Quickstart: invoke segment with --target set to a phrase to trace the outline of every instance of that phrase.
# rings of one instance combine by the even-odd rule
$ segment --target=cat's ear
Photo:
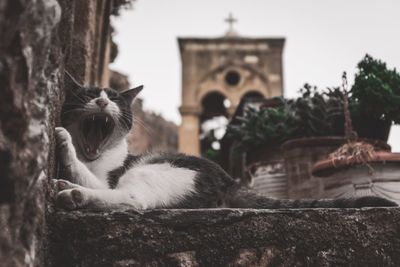
[[[121,92],[121,95],[130,103],[134,102],[133,101],[136,97],[142,90],[144,86],[142,85],[139,86],[131,89],[128,89],[124,91]]]
[[[83,89],[84,87],[78,83],[68,71],[65,71],[64,80],[64,89],[66,92],[67,93],[71,92],[76,93]]]

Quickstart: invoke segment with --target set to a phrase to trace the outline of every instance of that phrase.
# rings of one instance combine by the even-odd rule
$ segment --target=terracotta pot
[[[319,177],[322,185],[321,197],[333,198],[340,197],[346,197],[372,195],[384,197],[392,200],[400,204],[400,153],[392,153],[385,151],[378,151],[373,154],[372,159],[368,162],[369,166],[362,164],[356,164],[350,165],[345,160],[333,163],[331,159],[324,159],[316,163],[313,168],[312,173],[314,176]]]
[[[330,153],[345,142],[344,137],[320,137],[316,138],[306,138],[289,140],[282,145],[284,156],[285,167],[287,176],[288,197],[292,199],[311,198],[318,198],[320,194],[320,180],[311,176],[311,169],[315,162],[326,157]]]
[[[320,179],[313,176],[311,171],[315,163],[320,160],[325,159],[331,153],[346,142],[346,138],[339,136],[333,136],[329,137],[321,137],[309,138],[295,139],[288,141],[281,146],[284,153],[285,166],[288,182],[288,197],[296,199],[303,198],[319,198],[322,193],[322,187]],[[391,147],[384,142],[375,140],[360,139],[363,141],[373,144],[378,150],[383,150],[390,151]]]

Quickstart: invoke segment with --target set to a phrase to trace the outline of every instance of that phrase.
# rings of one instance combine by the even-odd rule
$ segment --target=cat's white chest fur
[[[128,153],[128,148],[127,143],[124,138],[120,143],[111,149],[106,151],[102,154],[100,158],[92,162],[88,162],[84,164],[89,168],[89,169],[99,180],[107,185],[108,183],[107,179],[109,172],[120,166],[124,161]]]

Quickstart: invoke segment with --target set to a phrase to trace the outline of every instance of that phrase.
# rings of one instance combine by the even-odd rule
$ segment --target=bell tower
[[[182,65],[182,103],[179,109],[182,117],[182,121],[179,131],[179,151],[185,153],[193,155],[199,155],[203,152],[199,139],[206,138],[202,134],[202,123],[214,117],[222,116],[228,119],[232,116],[242,98],[249,96],[270,98],[283,95],[283,84],[282,57],[284,42],[284,38],[250,38],[239,36],[232,26],[237,21],[231,14],[225,21],[229,24],[229,28],[225,36],[217,38],[178,38]]]

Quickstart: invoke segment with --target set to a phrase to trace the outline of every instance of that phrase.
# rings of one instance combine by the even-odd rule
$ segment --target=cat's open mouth
[[[100,113],[98,114],[92,114],[85,117],[81,122],[81,132],[83,137],[82,139],[83,141],[82,146],[83,154],[87,159],[92,161],[96,159],[100,156],[100,152],[102,147],[106,142],[111,135],[113,131],[115,125],[114,121],[111,116],[104,113]]]

